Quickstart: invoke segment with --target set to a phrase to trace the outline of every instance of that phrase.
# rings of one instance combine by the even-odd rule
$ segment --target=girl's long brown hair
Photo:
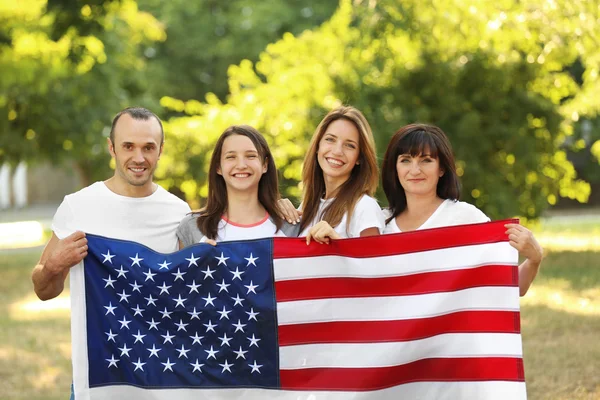
[[[347,213],[347,225],[349,226],[354,208],[359,199],[365,194],[373,196],[378,184],[378,170],[374,140],[372,132],[367,120],[359,110],[350,106],[343,106],[330,111],[320,123],[312,137],[308,152],[303,162],[303,182],[302,221],[300,225],[300,231],[304,230],[315,218],[326,221],[333,227],[339,225],[345,213]],[[359,133],[359,164],[355,165],[348,180],[338,188],[334,199],[323,211],[322,215],[317,215],[320,202],[326,191],[323,171],[318,162],[317,154],[319,143],[331,123],[341,118],[354,124]]]
[[[217,173],[220,163],[223,144],[226,138],[233,135],[247,136],[254,144],[262,162],[267,162],[267,170],[262,176],[259,182],[258,193],[258,200],[267,211],[279,231],[283,222],[277,207],[277,202],[279,198],[277,171],[268,145],[265,139],[255,128],[245,125],[228,127],[220,136],[215,146],[211,159],[208,176],[208,196],[205,207],[198,211],[197,226],[204,235],[210,239],[216,239],[218,231],[218,225],[228,206],[227,188],[223,177]]]

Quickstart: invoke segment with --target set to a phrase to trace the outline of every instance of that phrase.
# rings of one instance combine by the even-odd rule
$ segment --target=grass
[[[529,400],[585,400],[600,399],[600,278],[600,252],[591,251],[573,252],[551,252],[546,257],[541,272],[527,296],[522,299],[522,328],[525,368]],[[68,400],[71,378],[69,312],[65,297],[43,303],[35,300],[29,278],[31,267],[39,258],[39,251],[0,253],[0,268],[2,275],[0,282],[0,383],[0,399],[7,400],[27,399]]]

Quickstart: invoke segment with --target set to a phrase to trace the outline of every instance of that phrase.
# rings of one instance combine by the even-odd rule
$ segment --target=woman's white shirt
[[[349,225],[347,219],[348,214],[345,213],[340,223],[333,229],[343,238],[359,237],[361,232],[366,229],[375,227],[382,233],[385,223],[385,219],[384,214],[376,200],[368,195],[363,195],[356,204]],[[315,218],[300,234],[300,236],[306,236],[308,230],[322,219],[323,210],[335,199],[329,199],[325,200],[321,199],[318,211]]]
[[[477,223],[489,222],[490,218],[486,216],[483,212],[476,207],[468,203],[446,199],[422,225],[417,230],[449,226]],[[396,223],[395,217],[384,227],[383,234],[392,233],[398,233],[402,232]],[[387,208],[384,212],[386,219],[392,215]]]

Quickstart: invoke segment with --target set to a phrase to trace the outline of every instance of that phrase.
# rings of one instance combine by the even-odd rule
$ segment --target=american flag
[[[137,243],[88,235],[89,253],[82,266],[74,267],[71,278],[74,385],[76,399],[299,399],[525,399],[519,308],[517,254],[505,236],[504,220],[490,223],[458,226],[375,237],[334,241],[331,245],[305,244],[304,239],[280,238],[220,243],[215,247],[202,243],[171,254],[159,254]]]

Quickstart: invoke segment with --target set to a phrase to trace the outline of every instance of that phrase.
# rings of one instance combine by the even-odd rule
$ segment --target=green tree
[[[145,60],[141,52],[146,44],[165,39],[164,29],[152,15],[138,10],[135,1],[106,2],[102,6],[79,5],[76,11],[82,21],[94,20],[93,29],[80,24],[54,30],[58,22],[72,20],[60,13],[73,13],[72,9],[49,9],[45,0],[25,0],[14,5],[3,2],[0,11],[1,36],[7,39],[0,45],[0,68],[3,72],[0,78],[0,129],[0,162],[26,159],[32,161],[45,159],[57,163],[68,160],[73,162],[83,184],[107,176],[109,159],[106,149],[107,123],[118,110],[135,102],[150,106],[158,105],[145,95],[151,82],[145,72]]]
[[[566,139],[572,135],[575,115],[592,114],[599,103],[586,93],[597,82],[589,77],[597,66],[598,49],[592,45],[600,32],[592,22],[582,27],[573,18],[596,20],[595,12],[587,2],[531,0],[527,1],[503,0],[492,4],[475,1],[354,1],[342,0],[335,15],[318,29],[307,31],[296,37],[289,35],[266,48],[256,65],[246,61],[229,68],[230,95],[225,104],[209,94],[205,103],[163,97],[161,105],[174,110],[185,110],[188,116],[170,119],[168,127],[172,139],[159,172],[166,184],[180,187],[190,199],[206,196],[205,171],[212,144],[228,124],[249,123],[263,131],[273,148],[284,182],[283,195],[294,197],[299,195],[300,167],[308,141],[318,121],[331,107],[348,102],[362,109],[373,126],[380,153],[386,147],[389,137],[402,125],[415,121],[430,122],[440,126],[451,136],[464,186],[464,199],[476,204],[493,218],[517,215],[536,217],[549,205],[564,197],[585,201],[589,195],[589,184],[578,179],[565,151]],[[583,79],[580,84],[572,73],[572,66],[580,62]]]

